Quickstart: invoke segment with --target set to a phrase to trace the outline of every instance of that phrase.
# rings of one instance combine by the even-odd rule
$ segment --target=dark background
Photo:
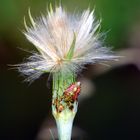
[[[126,56],[118,62],[114,62],[109,70],[105,71],[102,71],[102,67],[97,69],[96,66],[93,66],[93,73],[90,69],[91,75],[87,77],[91,80],[96,89],[91,97],[81,101],[83,102],[79,105],[79,109],[74,124],[83,130],[87,136],[82,139],[93,140],[140,140],[140,1],[138,0],[85,0],[62,0],[62,5],[67,8],[70,13],[74,10],[81,11],[89,6],[92,10],[95,7],[96,14],[98,18],[102,18],[102,32],[107,32],[106,41],[107,46],[110,46],[120,55]],[[30,85],[23,82],[24,78],[17,71],[12,69],[7,65],[21,63],[25,57],[29,56],[30,54],[18,48],[29,50],[35,49],[34,46],[27,41],[22,33],[24,29],[23,20],[24,15],[28,20],[28,8],[31,8],[32,15],[36,17],[46,12],[46,8],[49,3],[50,2],[54,3],[54,1],[40,0],[0,0],[0,140],[34,140],[36,139],[42,125],[47,118],[52,118],[51,111],[51,79],[47,80],[48,76],[47,74],[42,75],[40,78]],[[83,75],[89,72],[88,70],[84,70]],[[100,74],[95,74],[101,70]]]

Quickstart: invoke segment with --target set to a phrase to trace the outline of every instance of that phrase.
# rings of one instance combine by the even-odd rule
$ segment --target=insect
[[[81,90],[81,83],[80,82],[76,82],[72,84],[64,91],[64,97],[65,101],[71,101],[69,102],[76,101],[77,100]]]
[[[73,108],[73,103],[78,100],[78,97],[80,93],[81,89],[81,84],[80,82],[77,82],[73,83],[66,89],[61,97],[54,99],[53,104],[55,107],[57,111],[57,112],[61,113],[65,108],[66,106],[70,109],[72,110]]]

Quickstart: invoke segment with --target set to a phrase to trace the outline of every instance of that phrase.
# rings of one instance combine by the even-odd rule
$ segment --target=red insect
[[[76,82],[72,84],[64,91],[64,96],[67,98],[74,100],[74,101],[78,99],[78,95],[80,94],[81,88],[81,83],[80,82]]]

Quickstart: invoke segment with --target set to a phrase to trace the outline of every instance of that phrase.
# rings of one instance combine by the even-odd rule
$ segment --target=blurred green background
[[[69,12],[78,11],[80,12],[89,6],[92,10],[95,6],[95,10],[97,17],[102,19],[101,30],[103,32],[107,32],[106,39],[105,41],[107,45],[113,47],[114,50],[121,54],[125,55],[125,61],[120,60],[112,69],[97,76],[91,73],[89,77],[96,88],[94,95],[84,101],[79,107],[79,111],[76,117],[75,124],[84,131],[87,135],[87,137],[83,139],[92,140],[115,140],[140,139],[140,73],[139,69],[140,61],[139,52],[140,42],[140,0],[66,0],[62,0],[62,4]],[[20,49],[33,50],[34,46],[27,41],[22,33],[24,29],[23,18],[26,17],[28,22],[28,8],[30,7],[33,16],[35,17],[40,16],[41,13],[46,13],[46,9],[49,2],[55,4],[55,0],[0,0],[0,140],[35,140],[40,130],[40,128],[46,118],[52,118],[51,113],[51,83],[51,79],[47,81],[48,75],[44,75],[39,79],[30,85],[21,81],[25,80],[17,71],[11,70],[9,64],[14,64],[21,63],[25,57],[29,56],[30,54]],[[83,75],[86,75],[84,70]],[[56,3],[60,3],[57,0]]]

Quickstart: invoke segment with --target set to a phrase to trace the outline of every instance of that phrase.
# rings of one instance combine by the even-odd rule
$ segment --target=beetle
[[[77,100],[81,90],[81,83],[79,82],[74,82],[76,83],[72,83],[64,92],[64,97],[66,101],[71,101],[69,102],[76,101]]]

